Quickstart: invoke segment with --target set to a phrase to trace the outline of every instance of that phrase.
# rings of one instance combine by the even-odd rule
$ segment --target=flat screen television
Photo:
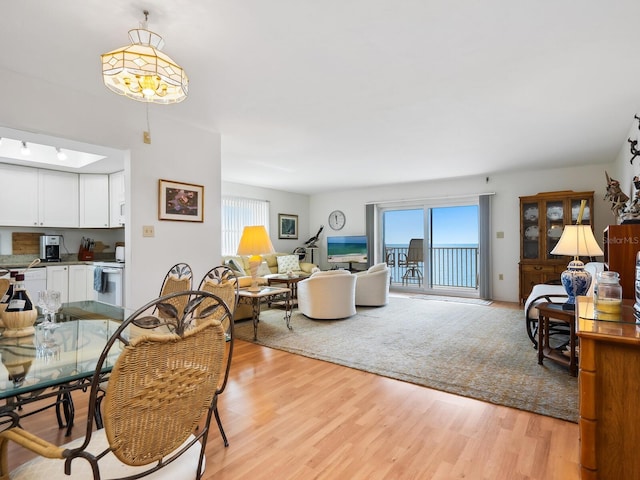
[[[333,236],[327,238],[327,261],[330,263],[367,263],[367,236]]]

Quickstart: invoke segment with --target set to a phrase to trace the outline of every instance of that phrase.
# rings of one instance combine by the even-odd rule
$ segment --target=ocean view
[[[435,244],[431,251],[430,272],[424,271],[425,267],[424,261],[419,265],[426,283],[436,286],[444,286],[477,288],[478,263],[477,258],[478,243],[474,244]],[[395,258],[390,257],[389,261],[392,272],[392,283],[402,283],[402,277],[406,270],[400,263],[408,249],[408,244],[391,244],[385,245],[385,251],[395,253]]]

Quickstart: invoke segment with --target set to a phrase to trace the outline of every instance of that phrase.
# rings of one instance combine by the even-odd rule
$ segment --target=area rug
[[[483,299],[463,297],[446,296],[442,295],[421,294],[412,296],[411,298],[424,300],[439,301],[445,301],[450,302],[471,304],[480,305],[491,305],[493,301]]]
[[[391,297],[388,306],[359,308],[356,316],[342,320],[310,320],[295,309],[291,319],[292,331],[286,328],[282,310],[263,310],[260,315],[257,344],[326,361],[455,394],[570,421],[577,422],[578,398],[577,379],[569,375],[567,369],[548,360],[541,367],[537,362],[537,353],[525,332],[522,310],[449,302],[427,302],[411,298]],[[253,327],[250,321],[236,323],[236,337],[253,343]]]

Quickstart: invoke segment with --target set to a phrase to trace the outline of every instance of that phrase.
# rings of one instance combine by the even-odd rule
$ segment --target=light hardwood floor
[[[205,480],[342,479],[356,480],[389,479],[500,479],[578,480],[578,428],[576,424],[457,396],[347,368],[238,341],[232,367],[231,381],[219,404],[222,420],[231,445],[225,449],[215,426],[208,441]],[[52,411],[25,418],[24,426],[56,442],[64,441],[63,434],[58,430]],[[81,435],[86,411],[86,394],[75,395],[77,422],[72,435]],[[10,445],[10,465],[17,465],[27,458],[19,447]],[[383,351],[371,355],[384,355]]]

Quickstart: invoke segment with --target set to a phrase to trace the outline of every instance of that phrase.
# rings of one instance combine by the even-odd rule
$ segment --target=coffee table
[[[283,287],[268,287],[263,287],[258,291],[251,291],[245,288],[239,290],[239,295],[238,302],[251,305],[252,307],[252,318],[254,330],[254,340],[257,340],[257,333],[260,311],[260,306],[263,300],[271,303],[277,301],[283,301],[285,308],[284,320],[288,329],[293,330],[290,324],[292,304],[292,289]]]

